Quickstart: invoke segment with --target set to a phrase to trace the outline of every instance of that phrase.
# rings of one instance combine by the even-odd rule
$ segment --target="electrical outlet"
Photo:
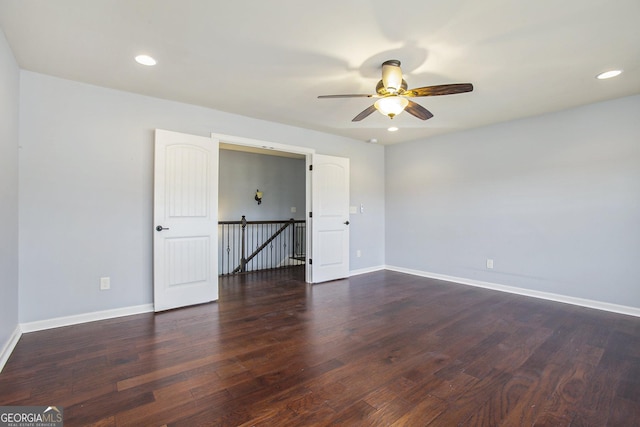
[[[361,254],[361,250],[357,250],[356,253],[356,257],[359,257],[357,258],[361,257],[362,253]]]
[[[100,290],[109,290],[110,288],[110,277],[101,277],[100,280]]]
[[[486,264],[486,268],[489,269],[493,269],[494,267],[494,260],[492,259],[487,259]]]

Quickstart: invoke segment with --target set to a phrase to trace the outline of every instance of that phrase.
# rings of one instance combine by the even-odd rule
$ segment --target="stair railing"
[[[305,220],[285,220],[257,221],[248,221],[243,214],[241,221],[219,221],[219,275],[229,275],[261,270],[289,267],[304,264],[305,254]]]

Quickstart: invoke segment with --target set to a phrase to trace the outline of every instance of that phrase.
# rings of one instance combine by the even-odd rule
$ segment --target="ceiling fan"
[[[469,92],[473,91],[473,85],[469,83],[448,84],[416,88],[407,90],[407,84],[403,77],[399,60],[388,60],[382,63],[382,78],[376,86],[376,94],[359,94],[325,95],[318,96],[318,98],[347,98],[356,97],[379,98],[376,102],[352,119],[353,122],[361,121],[377,110],[392,119],[404,110],[423,121],[433,117],[432,113],[420,105],[408,99],[414,97],[446,95]]]

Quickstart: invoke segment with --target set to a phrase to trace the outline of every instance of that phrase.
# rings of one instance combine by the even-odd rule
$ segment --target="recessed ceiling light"
[[[156,65],[157,61],[152,57],[147,55],[139,55],[135,57],[136,62],[143,65],[150,66]]]
[[[388,130],[390,132],[394,132],[398,130],[400,128],[393,126],[391,127],[389,127]]]
[[[622,73],[622,70],[611,70],[599,74],[595,77],[598,79],[607,79],[618,76],[619,75]]]

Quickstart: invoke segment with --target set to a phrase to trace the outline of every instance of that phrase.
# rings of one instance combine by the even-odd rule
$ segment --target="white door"
[[[312,271],[312,282],[316,283],[343,278],[349,276],[349,159],[322,155],[313,155],[312,184],[312,215],[311,219],[312,233],[312,263],[309,267]]]
[[[184,134],[157,129],[155,136],[154,209],[154,308],[157,311],[218,300],[217,254],[218,152],[218,141],[211,138]]]

